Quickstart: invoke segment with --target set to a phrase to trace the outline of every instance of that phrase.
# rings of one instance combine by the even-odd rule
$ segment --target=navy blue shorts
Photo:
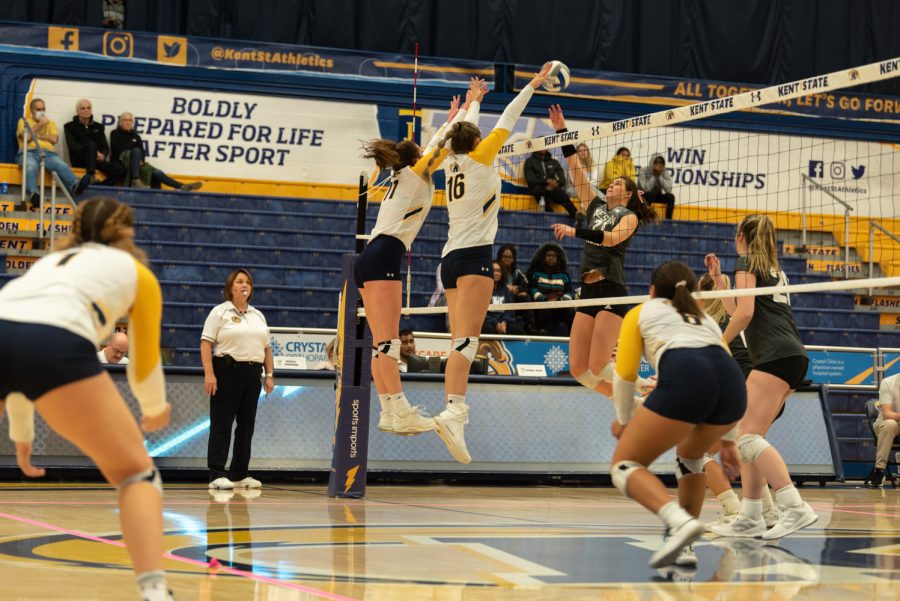
[[[665,351],[660,361],[657,386],[646,399],[644,406],[662,416],[675,420],[697,424],[727,425],[740,420],[746,409],[747,404],[746,383],[739,365],[727,351],[717,345],[699,348],[676,348]]]
[[[607,281],[600,281],[594,283],[586,284],[582,284],[580,296],[580,300],[591,299],[628,296],[629,292],[626,286],[620,284]],[[578,307],[576,312],[585,314],[593,318],[599,313],[603,311],[607,311],[624,318],[633,305],[618,304],[620,305],[599,305]]]
[[[469,275],[476,275],[493,279],[493,260],[492,245],[480,246],[453,250],[441,259],[441,280],[445,289],[456,289],[458,278]]]
[[[389,280],[402,281],[402,260],[406,253],[405,244],[397,238],[387,235],[380,235],[369,242],[354,265],[354,278],[357,288],[363,288],[366,281],[384,281]]]
[[[753,370],[764,372],[774,376],[787,383],[791,389],[796,390],[805,379],[808,367],[808,357],[801,355],[784,358],[753,366]]]
[[[64,385],[98,375],[104,371],[98,359],[95,345],[88,340],[63,328],[47,325],[0,320],[0,400],[4,400],[10,392],[20,392],[32,401],[37,400],[46,393]]]

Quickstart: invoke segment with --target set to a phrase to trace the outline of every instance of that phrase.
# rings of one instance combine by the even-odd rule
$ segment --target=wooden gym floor
[[[646,566],[652,549],[659,543],[662,529],[656,518],[610,488],[526,487],[369,486],[366,500],[338,500],[327,497],[322,486],[267,486],[257,493],[210,493],[201,485],[172,485],[165,490],[165,518],[168,579],[178,601],[312,601],[320,599],[382,601],[583,600],[798,600],[883,601],[900,599],[900,490],[888,488],[874,491],[850,486],[806,487],[800,491],[821,516],[815,525],[778,542],[703,539],[697,546],[699,569],[659,572]],[[104,487],[77,485],[0,485],[0,599],[137,600],[127,556],[121,542],[115,491]],[[703,518],[716,519],[717,503],[708,500]]]

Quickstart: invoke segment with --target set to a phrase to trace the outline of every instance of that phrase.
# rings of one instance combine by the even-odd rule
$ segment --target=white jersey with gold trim
[[[419,175],[408,166],[392,174],[390,187],[381,202],[375,226],[371,232],[371,240],[380,235],[390,235],[402,241],[408,251],[421,228],[431,208],[435,188],[430,176],[426,178]]]
[[[702,318],[679,313],[668,299],[655,298],[634,309],[640,311],[637,322],[638,332],[622,331],[619,336],[640,335],[643,340],[643,352],[645,360],[658,372],[658,362],[666,350],[677,348],[700,348],[708,346],[720,346],[726,349],[719,326],[713,318],[704,313]]]
[[[444,162],[449,223],[448,240],[442,251],[442,257],[455,250],[493,244],[498,227],[501,181],[499,174],[492,164],[486,165],[468,155],[450,154]]]
[[[133,256],[125,251],[98,244],[88,243],[71,249],[51,253],[40,259],[22,276],[10,282],[0,290],[0,319],[60,327],[83,337],[98,345],[113,333],[117,320],[126,316],[134,303],[137,287],[137,265]]]

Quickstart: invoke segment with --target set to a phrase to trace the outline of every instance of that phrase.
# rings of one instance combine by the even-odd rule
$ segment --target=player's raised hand
[[[560,104],[549,106],[548,112],[550,121],[555,130],[566,129],[566,124]]]

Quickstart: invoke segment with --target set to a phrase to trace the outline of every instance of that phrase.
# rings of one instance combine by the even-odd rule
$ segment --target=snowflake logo
[[[273,338],[270,340],[270,344],[273,356],[280,356],[284,354],[284,350],[281,344]]]
[[[544,360],[547,366],[552,372],[557,373],[566,369],[568,365],[568,357],[564,349],[558,345],[554,345],[544,354]]]

